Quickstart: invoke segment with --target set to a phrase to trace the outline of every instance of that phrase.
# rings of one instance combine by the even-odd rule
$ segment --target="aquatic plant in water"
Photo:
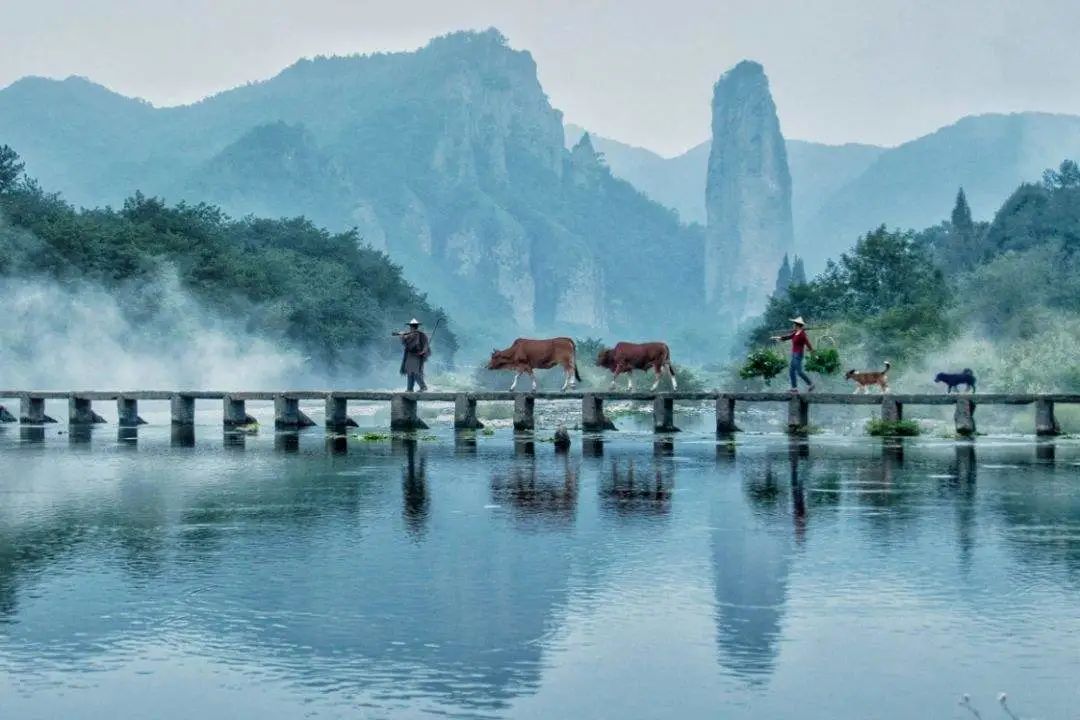
[[[913,437],[920,435],[920,430],[917,422],[910,420],[888,421],[879,418],[875,418],[868,421],[866,425],[866,433],[872,436],[887,437],[892,436]]]

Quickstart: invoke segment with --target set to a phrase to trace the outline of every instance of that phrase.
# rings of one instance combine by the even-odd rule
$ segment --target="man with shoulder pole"
[[[788,334],[780,336],[773,336],[772,340],[779,341],[792,340],[791,357],[789,368],[789,376],[791,387],[791,392],[798,393],[798,388],[797,378],[801,378],[808,386],[808,391],[813,391],[815,386],[812,381],[803,370],[804,352],[814,350],[806,333],[805,322],[801,315],[791,319],[793,326],[792,331]]]
[[[400,338],[403,348],[403,356],[400,368],[400,373],[407,377],[407,391],[412,393],[417,385],[420,392],[426,391],[427,387],[424,377],[424,366],[427,359],[430,355],[430,341],[428,336],[420,330],[421,323],[415,318],[408,323],[408,330],[403,332],[396,332],[392,334]]]

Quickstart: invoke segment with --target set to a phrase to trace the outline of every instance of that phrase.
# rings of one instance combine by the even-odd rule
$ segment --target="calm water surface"
[[[210,424],[192,438],[155,426],[124,437],[108,426],[75,436],[8,426],[0,435],[0,718],[409,718],[436,715],[474,718],[971,718],[956,698],[968,692],[983,718],[1008,717],[995,698],[1003,690],[1020,718],[1080,718],[1080,445],[981,438],[975,445],[926,440],[891,446],[878,441],[741,435],[732,446],[694,432],[654,444],[652,434],[612,433],[603,444],[575,441],[569,456],[556,456],[550,444],[516,442],[506,430],[465,442],[444,431],[412,441],[327,440],[320,429],[296,435],[227,436]]]

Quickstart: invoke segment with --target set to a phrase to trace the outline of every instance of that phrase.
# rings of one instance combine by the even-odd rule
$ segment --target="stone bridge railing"
[[[92,391],[50,392],[0,390],[0,399],[19,399],[19,423],[39,425],[55,421],[46,414],[47,401],[67,401],[69,423],[83,426],[105,421],[93,409],[93,402],[115,401],[121,427],[131,427],[143,424],[138,411],[139,401],[169,401],[174,426],[194,425],[196,401],[222,401],[225,427],[243,426],[254,421],[246,412],[246,401],[273,401],[277,429],[295,429],[316,424],[300,409],[300,401],[324,401],[327,428],[339,429],[356,424],[348,418],[348,402],[389,403],[392,430],[411,430],[427,428],[418,411],[419,402],[454,403],[456,429],[481,429],[476,410],[478,402],[513,402],[513,427],[523,431],[535,429],[534,411],[537,401],[581,401],[581,427],[588,432],[615,429],[603,410],[606,401],[644,401],[652,404],[656,432],[675,432],[674,404],[677,400],[715,403],[717,433],[723,435],[738,431],[735,421],[736,406],[751,403],[778,403],[787,406],[789,432],[804,432],[810,423],[810,407],[816,405],[879,405],[883,421],[900,421],[906,405],[953,405],[956,431],[961,435],[973,435],[976,430],[974,414],[978,405],[1035,405],[1035,434],[1046,437],[1061,433],[1054,412],[1056,403],[1080,403],[1080,394],[852,394],[752,392],[549,392],[527,393],[497,392],[443,392],[415,393],[364,391],[295,391],[269,392],[185,391]],[[16,417],[0,405],[0,422],[14,422]]]

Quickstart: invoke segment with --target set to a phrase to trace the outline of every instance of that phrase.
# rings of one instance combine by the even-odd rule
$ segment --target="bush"
[[[868,421],[866,425],[866,433],[872,436],[885,437],[899,436],[906,437],[918,436],[920,432],[918,424],[912,420],[887,421],[879,418],[875,418]]]
[[[757,377],[761,377],[767,385],[771,384],[771,380],[787,367],[787,360],[778,353],[771,349],[765,348],[754,351],[749,354],[745,363],[739,371],[739,376],[743,379],[751,379]]]

